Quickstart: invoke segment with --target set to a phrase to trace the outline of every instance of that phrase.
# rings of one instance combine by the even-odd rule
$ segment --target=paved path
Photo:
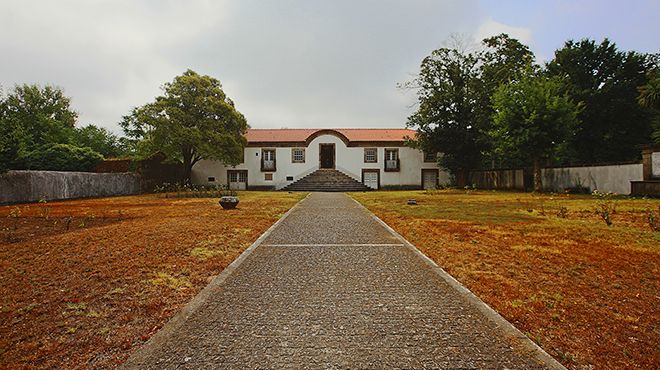
[[[334,193],[313,193],[295,208],[264,237],[244,254],[129,360],[126,368],[283,368],[347,368],[421,368],[550,368],[559,366],[543,352],[449,277],[385,227],[367,211],[345,195]]]

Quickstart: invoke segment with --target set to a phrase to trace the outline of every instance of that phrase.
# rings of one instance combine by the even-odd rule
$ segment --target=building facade
[[[192,179],[194,184],[209,185],[225,184],[235,189],[269,189],[280,190],[315,172],[336,170],[373,189],[390,188],[433,188],[449,182],[449,174],[438,167],[435,153],[429,154],[405,145],[408,139],[414,138],[416,131],[404,129],[249,129],[246,135],[248,143],[244,150],[244,157],[241,164],[234,166],[227,166],[217,161],[204,160],[197,163],[192,169]]]

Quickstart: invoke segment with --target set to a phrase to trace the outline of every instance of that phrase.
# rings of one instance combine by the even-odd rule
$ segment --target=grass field
[[[304,194],[241,192],[238,210],[223,211],[215,198],[164,198],[151,195],[83,200],[0,207],[0,356],[0,368],[107,368],[122,363],[134,348],[148,339],[191,298],[301,198]]]
[[[445,190],[437,191],[355,193],[351,195],[391,226],[562,363],[571,368],[659,368],[660,362],[660,232],[652,230],[653,216],[649,222],[649,211],[654,211],[656,227],[660,225],[660,200],[618,198],[601,200],[589,195],[536,195],[520,193]],[[612,225],[608,226],[595,209],[608,210]],[[406,200],[415,198],[419,205],[407,205]]]

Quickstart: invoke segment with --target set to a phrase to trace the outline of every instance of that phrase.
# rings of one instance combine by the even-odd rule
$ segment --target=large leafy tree
[[[64,95],[63,91],[59,88],[48,85],[41,87],[37,85],[16,85],[13,91],[9,92],[4,100],[4,112],[0,124],[12,127],[19,144],[21,151],[27,151],[38,146],[54,143],[69,143],[77,117],[77,113],[70,108],[70,98]]]
[[[75,129],[72,136],[72,140],[77,146],[90,148],[107,158],[116,157],[125,154],[125,148],[120,140],[117,136],[106,129],[90,124],[89,125]]]
[[[199,160],[206,159],[218,160],[233,166],[241,162],[246,141],[244,136],[248,127],[246,120],[223,91],[220,81],[209,76],[198,74],[190,69],[181,75],[174,78],[173,82],[163,85],[163,95],[157,97],[153,102],[137,108],[124,118],[122,125],[127,136],[140,139],[137,145],[142,152],[162,152],[171,159],[182,161],[184,169],[183,178],[184,182],[190,182],[192,168]]]
[[[554,155],[556,151],[578,124],[577,116],[580,109],[564,91],[561,79],[531,74],[516,81],[502,85],[498,88],[493,96],[493,104],[496,112],[493,118],[493,125],[490,134],[494,141],[496,150],[501,153],[516,153],[520,156],[526,156],[532,160],[534,171],[534,191],[542,191],[541,166],[545,160]]]
[[[482,40],[482,50],[470,51],[460,45],[435,50],[423,60],[417,78],[403,86],[417,88],[419,108],[409,117],[407,125],[417,130],[416,146],[426,151],[443,153],[439,160],[441,165],[457,176],[472,168],[483,166],[485,161],[494,161],[491,138],[486,134],[491,126],[491,119],[494,111],[490,97],[500,85],[514,81],[535,68],[533,63],[534,56],[527,46],[505,34],[502,34]],[[511,155],[498,156],[498,162],[506,161],[511,162]]]
[[[481,40],[484,48],[480,54],[481,65],[480,70],[481,89],[480,98],[481,114],[479,127],[482,132],[486,132],[490,130],[494,110],[491,97],[501,85],[519,80],[524,76],[539,69],[534,62],[535,56],[528,46],[504,33]],[[484,157],[484,165],[489,165],[508,166],[519,166],[528,165],[525,158],[514,157],[511,152],[501,155],[496,155],[489,135],[479,135],[483,143]]]
[[[418,89],[419,109],[408,118],[407,126],[417,129],[417,140],[415,144],[424,150],[431,152],[442,152],[440,164],[451,171],[454,176],[478,165],[481,159],[481,150],[478,139],[479,133],[478,122],[482,113],[478,104],[480,100],[479,59],[475,53],[464,52],[455,48],[441,48],[434,51],[422,61],[418,77],[407,85]]]
[[[559,155],[559,163],[583,163],[606,162],[636,159],[640,154],[639,145],[649,142],[652,116],[649,110],[637,105],[638,87],[647,84],[647,73],[654,67],[653,56],[634,52],[625,52],[618,50],[615,44],[606,39],[599,44],[592,40],[584,39],[579,41],[568,40],[563,47],[555,52],[554,58],[547,66],[548,75],[563,77],[573,101],[584,103],[584,108],[579,115],[581,124],[569,139],[568,143]]]
[[[641,106],[653,110],[652,129],[653,127],[652,138],[656,144],[660,144],[660,72],[656,69],[648,73],[648,83],[645,85],[638,88],[639,91],[638,102]]]

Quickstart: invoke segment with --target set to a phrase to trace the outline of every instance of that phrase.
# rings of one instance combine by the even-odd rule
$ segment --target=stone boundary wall
[[[635,164],[607,165],[600,166],[568,167],[546,168],[542,170],[542,178],[544,190],[558,192],[568,188],[573,188],[581,186],[588,188],[592,191],[597,190],[601,192],[611,192],[624,195],[631,195],[631,181],[639,181],[643,179],[643,166],[640,162]]]
[[[587,188],[591,191],[598,190],[602,192],[611,192],[624,195],[631,194],[631,182],[643,180],[644,175],[642,163],[621,163],[619,164],[562,167],[550,167],[542,169],[542,183],[545,191],[562,192],[568,189]],[[533,173],[531,168],[523,169],[499,169],[470,171],[468,185],[474,184],[477,188],[484,189],[513,190],[530,190],[533,186]]]
[[[98,197],[139,194],[141,190],[140,176],[132,173],[101,173],[46,171],[10,171],[0,176],[0,204],[37,202],[42,199],[47,200],[58,200],[79,198]]]

